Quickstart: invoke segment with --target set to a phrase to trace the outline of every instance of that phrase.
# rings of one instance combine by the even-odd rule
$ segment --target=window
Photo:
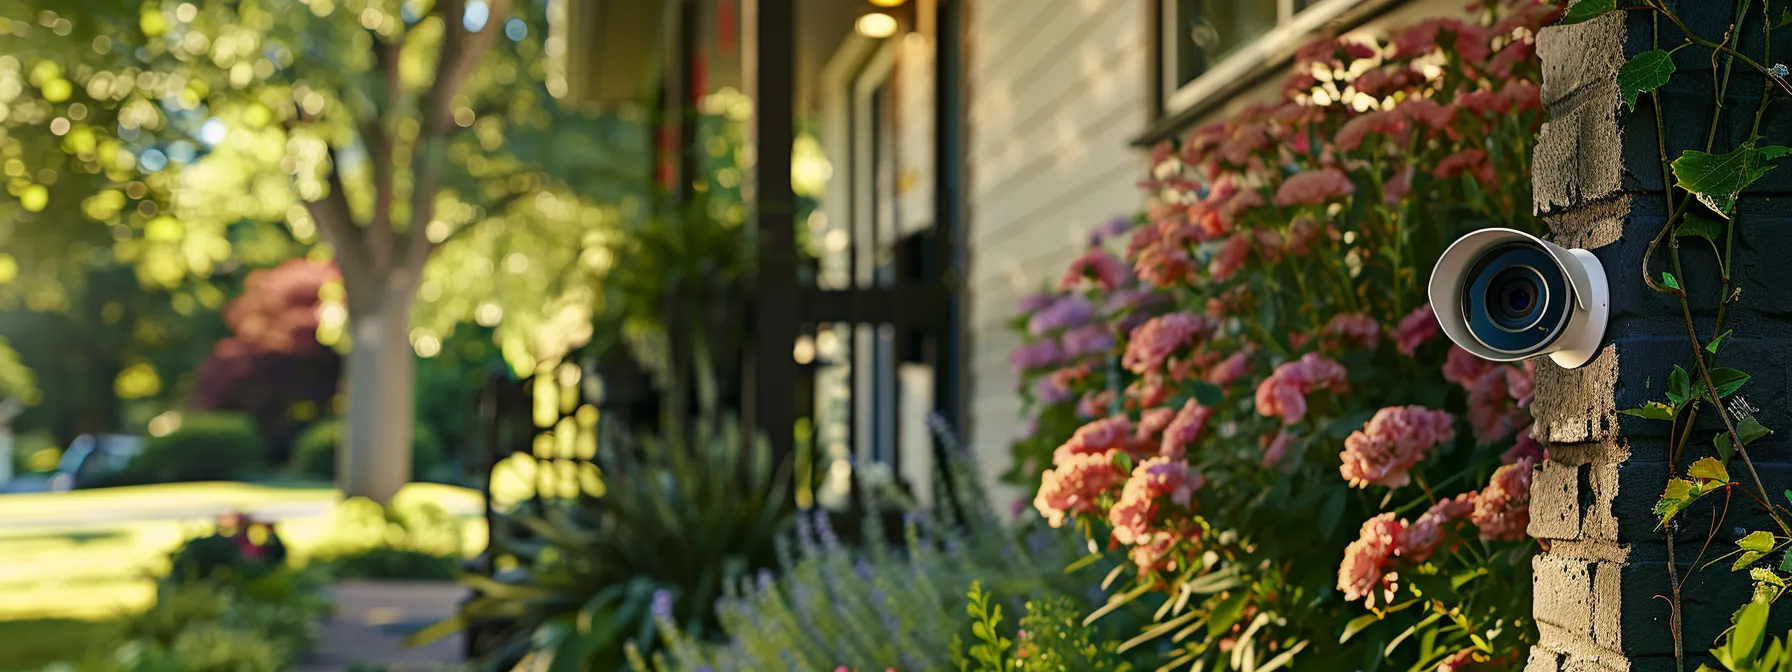
[[[1165,113],[1174,114],[1228,89],[1292,54],[1307,37],[1331,23],[1343,20],[1352,9],[1384,3],[1388,0],[1159,0],[1159,22],[1162,32],[1162,99]]]

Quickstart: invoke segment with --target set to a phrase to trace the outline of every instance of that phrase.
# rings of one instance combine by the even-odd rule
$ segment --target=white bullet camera
[[[1484,359],[1509,362],[1546,354],[1565,369],[1583,366],[1597,354],[1609,316],[1609,287],[1603,267],[1591,251],[1565,248],[1513,229],[1491,228],[1468,233],[1450,246],[1440,258],[1430,278],[1427,294],[1445,334],[1457,345]]]

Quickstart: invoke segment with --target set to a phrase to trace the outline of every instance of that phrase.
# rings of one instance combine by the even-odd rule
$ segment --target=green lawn
[[[326,486],[278,486],[231,483],[200,483],[146,486],[63,493],[0,495],[0,597],[0,622],[43,619],[104,619],[146,607],[153,598],[153,577],[164,571],[165,555],[187,538],[210,531],[210,517],[183,517],[206,507],[249,508],[277,505],[309,514],[276,524],[294,559],[299,562],[328,542],[340,493]],[[428,500],[452,511],[476,513],[464,518],[463,534],[469,554],[485,546],[485,530],[479,512],[480,493],[469,489],[433,484],[413,484],[400,494],[398,504]],[[10,650],[13,639],[0,629],[0,650]]]

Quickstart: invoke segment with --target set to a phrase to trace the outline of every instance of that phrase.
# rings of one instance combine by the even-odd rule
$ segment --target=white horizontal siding
[[[1021,417],[1016,378],[1007,365],[1007,355],[1020,339],[1006,329],[1020,297],[1055,281],[1082,246],[1088,230],[1114,216],[1132,213],[1142,202],[1136,183],[1142,174],[1141,156],[1127,142],[1147,120],[1146,85],[1149,41],[1145,39],[1145,0],[972,0],[968,8],[967,192],[969,214],[966,299],[969,443],[977,453],[981,475],[1004,508],[1025,490],[995,487],[997,476],[1008,467],[1008,446]]]

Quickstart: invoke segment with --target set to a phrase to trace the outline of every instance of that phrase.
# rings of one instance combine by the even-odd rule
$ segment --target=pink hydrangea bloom
[[[1155,532],[1150,534],[1129,549],[1128,554],[1129,558],[1139,569],[1142,574],[1147,574],[1166,571],[1174,571],[1176,567],[1176,558],[1172,551],[1178,541],[1178,536],[1167,532]]]
[[[1433,99],[1415,96],[1400,103],[1395,110],[1417,125],[1423,125],[1435,131],[1444,131],[1451,128],[1456,110]]]
[[[1469,407],[1468,418],[1479,443],[1486,444],[1499,442],[1510,435],[1512,431],[1530,424],[1530,414],[1520,404],[1527,405],[1533,388],[1529,374],[1521,366],[1497,365],[1482,373],[1468,389],[1469,395]],[[1518,383],[1516,391],[1513,385],[1514,380]],[[1515,394],[1525,394],[1522,398]]]
[[[1126,483],[1118,501],[1109,511],[1109,521],[1113,527],[1113,539],[1121,544],[1130,545],[1148,540],[1158,513],[1161,500],[1166,500],[1178,506],[1188,507],[1194,492],[1204,487],[1205,479],[1201,474],[1190,470],[1186,462],[1165,457],[1153,457],[1137,465]]]
[[[1149,442],[1154,441],[1161,437],[1162,432],[1168,427],[1176,415],[1176,409],[1165,407],[1155,407],[1141,412],[1135,431],[1134,440],[1140,442]]]
[[[1078,428],[1070,439],[1054,451],[1053,464],[1061,464],[1071,456],[1089,454],[1105,453],[1124,448],[1127,440],[1133,433],[1133,428],[1129,419],[1124,416],[1116,415],[1087,423]]]
[[[1455,653],[1440,662],[1437,668],[1437,672],[1468,672],[1476,662],[1477,649],[1471,648],[1466,648]]]
[[[1397,575],[1391,569],[1392,560],[1406,528],[1390,511],[1365,521],[1360,531],[1359,538],[1348,545],[1338,573],[1338,589],[1343,592],[1346,600],[1351,601],[1379,594],[1385,601],[1391,602],[1395,594]]]
[[[1130,371],[1141,374],[1161,367],[1166,359],[1178,350],[1193,344],[1198,334],[1207,328],[1206,322],[1201,316],[1184,313],[1174,313],[1153,318],[1133,330],[1130,335],[1122,359],[1122,365]]]
[[[1453,498],[1439,501],[1406,528],[1397,555],[1415,563],[1422,563],[1432,555],[1449,533],[1452,523],[1465,519],[1474,509],[1474,493],[1464,493]]]
[[[1209,275],[1215,280],[1223,280],[1230,277],[1243,267],[1248,257],[1253,236],[1245,232],[1240,232],[1229,237],[1214,256],[1208,267]]]
[[[1256,410],[1264,417],[1282,417],[1285,425],[1294,425],[1304,418],[1307,408],[1306,395],[1318,390],[1340,388],[1345,384],[1346,373],[1341,364],[1316,353],[1308,353],[1299,360],[1282,364],[1258,385],[1255,397]]]
[[[1078,514],[1091,513],[1097,510],[1099,496],[1120,483],[1125,476],[1113,464],[1114,450],[1098,453],[1083,453],[1070,455],[1043,474],[1040,488],[1033,502],[1035,507],[1053,527],[1061,527],[1066,519]]]
[[[1188,446],[1199,440],[1209,419],[1213,414],[1213,409],[1201,405],[1191,398],[1176,413],[1164,430],[1162,435],[1159,455],[1180,459],[1185,455]]]
[[[1274,202],[1277,206],[1286,207],[1297,205],[1315,205],[1322,204],[1333,198],[1341,198],[1354,194],[1355,186],[1341,170],[1329,167],[1305,172],[1291,176],[1284,181],[1275,194]]]
[[[1059,283],[1059,290],[1069,290],[1080,285],[1083,280],[1091,277],[1102,290],[1110,292],[1116,290],[1127,278],[1127,269],[1123,263],[1104,248],[1092,245],[1084,254],[1073,261]]]
[[[1398,205],[1404,199],[1411,194],[1415,169],[1411,166],[1407,166],[1396,173],[1385,181],[1383,186],[1384,196],[1384,203],[1390,206]]]
[[[1226,387],[1249,371],[1249,353],[1242,350],[1234,353],[1207,369],[1203,377],[1207,382],[1222,387]]]
[[[1334,143],[1339,150],[1352,151],[1359,147],[1369,134],[1377,134],[1400,143],[1410,128],[1407,116],[1395,110],[1367,112],[1356,116],[1343,124],[1334,139]]]
[[[1385,407],[1378,411],[1363,429],[1352,433],[1345,441],[1345,448],[1340,454],[1341,461],[1340,474],[1354,487],[1377,485],[1388,487],[1402,487],[1410,482],[1409,470],[1424,458],[1432,448],[1455,438],[1450,413],[1416,406]]]
[[[1442,371],[1445,380],[1467,389],[1472,387],[1484,374],[1495,367],[1495,363],[1478,357],[1457,346],[1452,346],[1447,355]]]
[[[1104,416],[1108,414],[1109,406],[1115,396],[1114,392],[1110,390],[1101,390],[1103,391],[1086,393],[1079,401],[1076,411],[1079,418],[1095,418]]]
[[[1441,159],[1433,170],[1433,176],[1440,180],[1453,178],[1465,173],[1471,174],[1478,183],[1487,188],[1493,188],[1499,186],[1486,150],[1476,149],[1466,149]]]
[[[1519,431],[1515,445],[1500,455],[1503,464],[1512,464],[1527,458],[1539,461],[1548,458],[1548,452],[1534,435],[1535,425]]]
[[[1402,319],[1392,334],[1397,350],[1408,356],[1415,356],[1417,348],[1424,343],[1436,337],[1439,333],[1440,328],[1432,308],[1428,303],[1415,309]]]
[[[1263,436],[1260,440],[1263,450],[1261,465],[1265,468],[1271,468],[1285,458],[1288,451],[1292,446],[1294,439],[1293,435],[1284,428],[1275,433]]]
[[[1332,317],[1323,328],[1325,342],[1336,347],[1347,349],[1373,348],[1380,334],[1380,324],[1372,317],[1365,314],[1339,314]]]
[[[1513,463],[1499,467],[1490,479],[1489,484],[1477,495],[1471,519],[1480,530],[1481,537],[1488,540],[1515,541],[1525,538],[1529,517],[1529,503],[1533,472],[1538,460],[1533,457],[1524,457]]]
[[[1517,112],[1528,110],[1540,110],[1542,105],[1540,95],[1540,89],[1535,83],[1521,80],[1508,80],[1498,92],[1505,113]]]

